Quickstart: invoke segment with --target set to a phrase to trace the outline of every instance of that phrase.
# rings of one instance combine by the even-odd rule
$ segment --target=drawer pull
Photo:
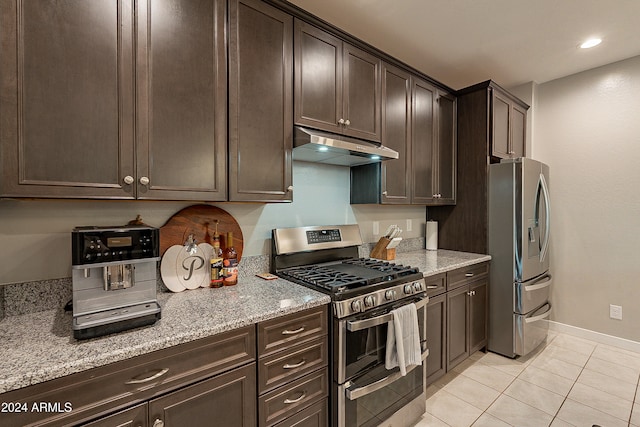
[[[299,363],[293,364],[288,364],[288,363],[283,366],[284,369],[292,369],[297,368],[305,364],[307,360],[303,359]]]
[[[141,384],[153,381],[157,379],[166,374],[169,370],[168,368],[163,368],[165,369],[160,370],[154,374],[148,377],[139,379],[137,378],[132,378],[124,383],[128,385]]]
[[[465,277],[473,277],[474,275],[474,273],[467,273],[466,272]]]
[[[426,288],[427,290],[432,289],[437,289],[441,286],[435,285],[427,285]]]
[[[285,399],[284,402],[286,404],[293,404],[299,402],[306,397],[306,391],[303,391],[300,397],[299,397],[295,399]]]
[[[160,419],[156,419],[153,424],[152,427],[164,427],[164,422]]]
[[[282,331],[282,335],[294,335],[303,332],[305,329],[305,327],[303,326],[295,330],[286,330]]]

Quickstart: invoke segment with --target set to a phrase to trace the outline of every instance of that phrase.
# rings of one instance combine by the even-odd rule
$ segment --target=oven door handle
[[[348,331],[353,332],[361,330],[366,329],[386,323],[393,320],[393,313],[389,313],[382,315],[367,319],[356,321],[346,321],[346,327]],[[425,297],[415,303],[416,309],[420,309],[426,305],[429,301],[429,297]]]
[[[397,380],[402,377],[401,373],[398,371],[384,378],[372,383],[365,386],[353,388],[354,389],[348,388],[345,390],[347,399],[351,400],[355,400],[359,398],[374,392],[383,388]],[[420,355],[423,361],[427,358],[429,354],[429,350],[428,349]],[[407,373],[409,373],[419,365],[413,365],[407,369]]]

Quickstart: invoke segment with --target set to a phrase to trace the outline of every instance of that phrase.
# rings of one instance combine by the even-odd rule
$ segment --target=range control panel
[[[340,230],[336,229],[331,229],[329,230],[312,230],[306,231],[307,239],[308,244],[320,243],[333,242],[337,242],[341,241]]]
[[[93,227],[76,227],[72,233],[72,265],[83,265],[151,258],[159,257],[159,232],[158,228],[134,226],[136,227],[111,227],[107,228]]]

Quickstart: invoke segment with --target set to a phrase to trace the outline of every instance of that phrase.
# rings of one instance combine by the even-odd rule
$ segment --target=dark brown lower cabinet
[[[427,385],[432,383],[446,373],[447,366],[446,361],[446,346],[447,316],[447,301],[445,293],[431,298],[427,306],[427,342],[429,351],[429,355],[427,359]]]
[[[466,359],[474,352],[486,346],[487,338],[487,300],[488,278],[484,278],[447,292],[447,370],[451,369]]]
[[[149,426],[147,411],[148,407],[147,403],[144,403],[100,419],[83,425],[83,427],[145,427]]]
[[[241,427],[256,426],[256,395],[255,364],[250,364],[158,398],[149,402],[149,426],[178,427],[182,426],[197,427],[209,427],[213,425]]]

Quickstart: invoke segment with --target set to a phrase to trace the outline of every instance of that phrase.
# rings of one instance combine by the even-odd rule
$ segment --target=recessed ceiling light
[[[600,44],[603,41],[599,38],[593,38],[583,42],[580,46],[580,48],[585,49],[591,48],[596,46]]]

